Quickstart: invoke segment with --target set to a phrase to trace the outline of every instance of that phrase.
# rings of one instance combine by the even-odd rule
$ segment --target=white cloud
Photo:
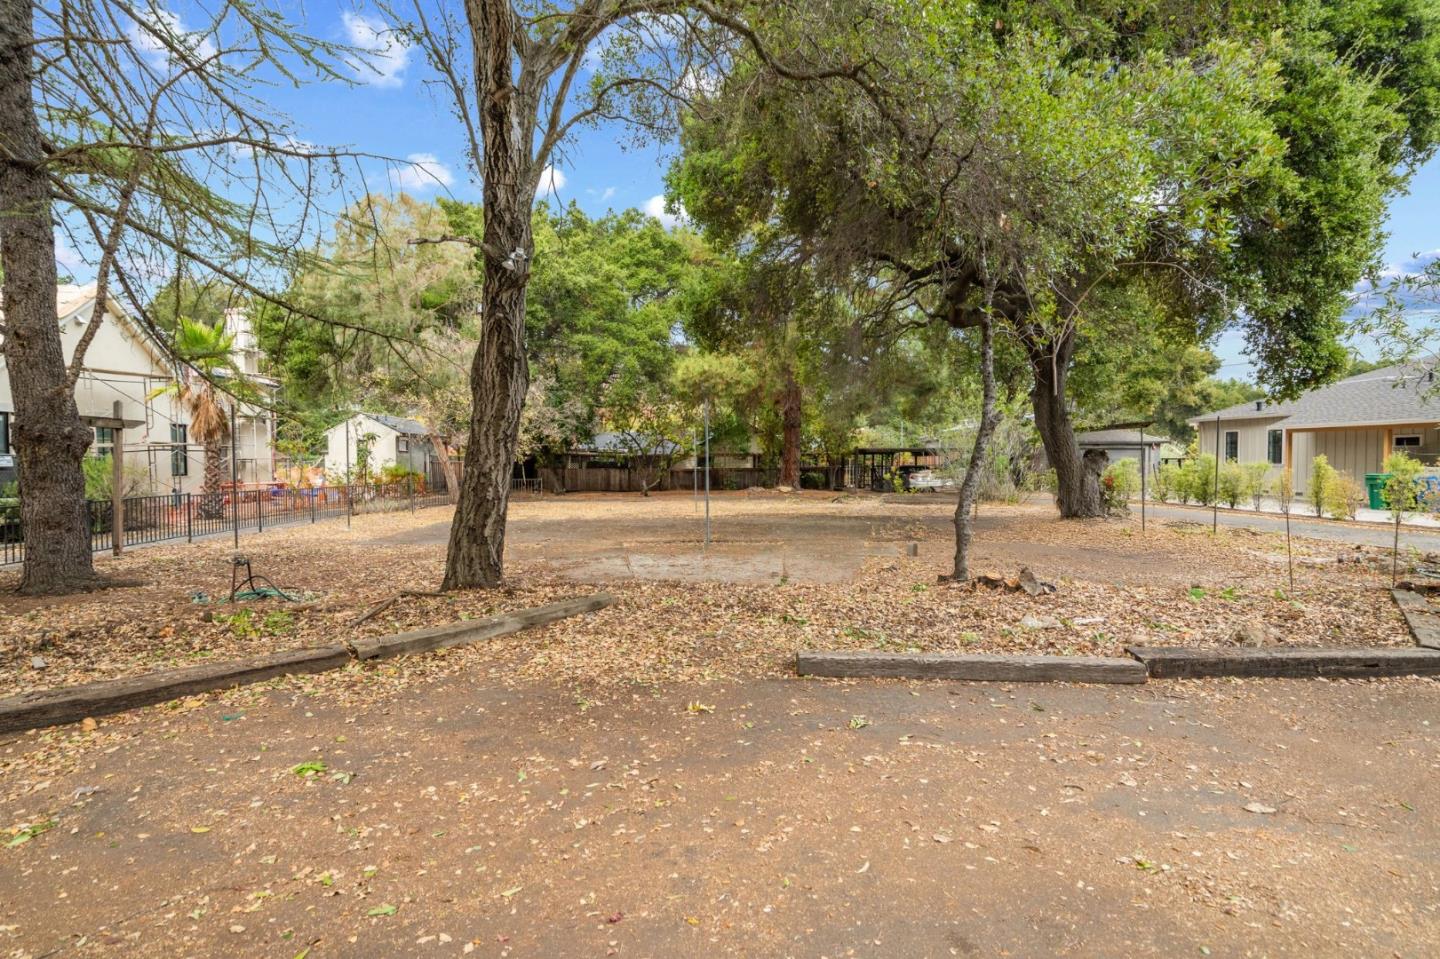
[[[451,170],[432,153],[412,153],[407,156],[408,165],[400,167],[396,175],[397,184],[403,189],[421,191],[434,188],[438,186],[448,188],[454,183],[454,176]]]
[[[539,179],[538,190],[539,194],[546,194],[557,195],[559,191],[565,187],[568,181],[566,176],[563,172],[552,165],[547,165],[542,171]]]
[[[609,200],[616,195],[616,188],[612,186],[608,186],[600,193],[600,201],[604,202]]]
[[[130,42],[138,50],[157,68],[164,68],[174,61],[172,51],[176,48],[186,49],[195,59],[203,61],[215,56],[217,49],[212,39],[204,34],[187,30],[176,13],[153,4],[148,10],[150,17],[149,22],[143,27],[137,23],[131,23],[127,31]]]
[[[645,203],[644,212],[657,219],[668,229],[672,229],[679,224],[685,221],[685,213],[683,207],[679,208],[678,213],[669,213],[666,209],[666,198],[662,195],[654,195]]]
[[[364,56],[351,62],[350,66],[362,82],[379,87],[393,88],[403,86],[404,74],[409,62],[410,48],[403,40],[385,21],[346,10],[341,16],[349,44],[365,52]]]

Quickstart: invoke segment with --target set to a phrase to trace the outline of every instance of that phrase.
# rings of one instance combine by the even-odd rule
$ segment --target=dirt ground
[[[1287,643],[1408,643],[1381,571],[1331,542],[1300,542],[1293,593],[1276,536],[1129,522],[1057,524],[1042,504],[983,510],[977,567],[1010,573],[1024,563],[1059,590],[1043,598],[937,584],[951,548],[945,506],[850,499],[731,496],[715,503],[715,544],[705,552],[688,497],[539,500],[515,504],[508,547],[513,585],[500,593],[405,599],[356,629],[345,625],[382,598],[437,583],[448,516],[437,510],[276,532],[242,541],[257,570],[306,595],[308,607],[278,626],[256,614],[238,631],[229,606],[191,602],[190,593],[228,588],[227,543],[164,547],[102,564],[147,585],[58,602],[3,601],[4,681],[12,690],[405,627],[604,588],[618,601],[601,612],[483,644],[202,696],[70,727],[0,737],[0,956],[494,956],[1426,956],[1440,953],[1440,681],[1162,681],[1135,688],[793,679],[791,657],[802,646],[1093,652],[1137,641],[1230,643],[1238,626],[1262,624]]]
[[[145,585],[59,600],[0,599],[0,694],[101,679],[389,632],[543,603],[598,587],[616,595],[614,607],[497,646],[514,654],[519,675],[564,683],[665,682],[787,674],[797,649],[822,648],[1122,655],[1125,644],[1406,645],[1411,638],[1388,593],[1388,555],[1317,540],[1296,540],[1296,589],[1289,586],[1283,537],[1268,533],[1171,521],[1140,530],[1137,520],[1059,523],[1047,503],[985,507],[979,518],[975,569],[1013,575],[1024,565],[1059,589],[1041,597],[940,584],[953,550],[951,507],[919,497],[895,504],[872,497],[737,495],[718,497],[712,507],[713,543],[704,549],[702,517],[689,495],[648,497],[595,495],[539,499],[514,503],[507,544],[509,588],[441,597],[405,596],[356,627],[361,615],[403,590],[432,590],[441,579],[449,510],[358,517],[351,529],[334,522],[251,535],[241,541],[256,570],[304,601],[232,605],[209,601],[229,594],[231,545],[224,540],[140,550],[100,563],[103,570]]]

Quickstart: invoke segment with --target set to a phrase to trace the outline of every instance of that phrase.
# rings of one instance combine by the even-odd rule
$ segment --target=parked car
[[[905,473],[906,488],[911,490],[932,492],[955,489],[957,484],[952,478],[938,473],[930,469],[921,469]]]

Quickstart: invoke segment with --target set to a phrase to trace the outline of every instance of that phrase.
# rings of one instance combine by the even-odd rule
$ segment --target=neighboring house
[[[176,365],[165,349],[112,299],[108,302],[105,319],[86,352],[84,365],[74,393],[82,420],[95,431],[90,455],[103,456],[113,452],[117,427],[122,427],[123,456],[128,474],[141,476],[142,493],[198,492],[203,482],[204,451],[189,435],[187,413],[172,393],[151,396],[176,380]],[[238,470],[241,483],[268,483],[274,471],[274,413],[243,405],[237,408]],[[62,343],[68,362],[94,311],[96,286],[60,284],[57,293]],[[11,440],[14,407],[8,373],[0,377],[0,484],[16,478]],[[258,374],[260,355],[245,315],[235,309],[226,314],[227,329],[237,334],[237,365],[245,372]],[[254,379],[264,388],[275,385],[257,374]],[[0,371],[6,366],[0,355]]]
[[[1305,394],[1293,401],[1272,403],[1262,400],[1237,405],[1189,420],[1198,431],[1198,450],[1228,460],[1269,463],[1273,473],[1292,466],[1297,496],[1306,490],[1313,457],[1324,454],[1332,466],[1363,482],[1364,474],[1381,472],[1384,458],[1394,451],[1405,451],[1432,467],[1440,460],[1440,396],[1430,396],[1437,388],[1432,375],[1410,367],[1394,366],[1360,374]]]
[[[1167,447],[1172,446],[1169,438],[1135,429],[1104,429],[1076,433],[1076,441],[1082,454],[1091,449],[1097,449],[1106,453],[1110,463],[1127,458],[1139,461],[1141,470],[1154,474],[1165,457]]]
[[[328,475],[343,476],[355,470],[359,460],[360,444],[368,442],[370,450],[369,470],[373,476],[388,467],[399,466],[424,476],[428,484],[438,487],[443,481],[443,469],[425,426],[412,419],[380,413],[356,412],[347,420],[326,431],[327,449],[324,467]]]

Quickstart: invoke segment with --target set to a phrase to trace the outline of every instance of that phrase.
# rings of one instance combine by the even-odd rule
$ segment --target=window
[[[1267,437],[1268,441],[1268,462],[1273,465],[1283,465],[1283,430],[1273,429],[1268,431]]]
[[[401,436],[396,438],[396,446],[397,454],[405,454],[409,452],[409,440],[405,437]]]
[[[1393,443],[1394,448],[1399,449],[1406,448],[1417,449],[1422,445],[1420,435],[1415,434],[1394,435]]]
[[[1226,431],[1224,435],[1224,460],[1229,461],[1238,459],[1238,431]]]
[[[11,453],[10,438],[10,418],[11,414],[7,412],[0,412],[0,455]]]
[[[170,436],[172,445],[171,458],[171,477],[183,477],[188,475],[188,426],[184,424],[178,424],[172,423],[170,427]]]
[[[100,458],[110,456],[114,453],[115,429],[106,427],[94,427],[94,434],[93,455]]]

